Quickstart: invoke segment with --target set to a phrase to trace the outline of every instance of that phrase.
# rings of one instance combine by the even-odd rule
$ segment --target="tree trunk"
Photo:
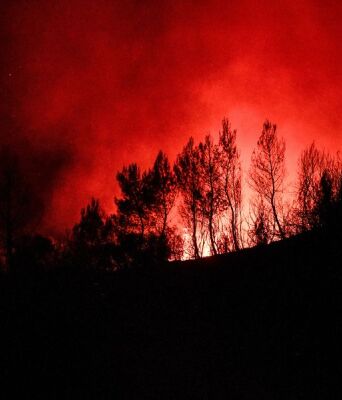
[[[194,207],[193,216],[193,232],[192,236],[194,251],[194,255],[195,259],[196,259],[200,258],[199,253],[199,251],[197,241],[197,230],[196,213],[195,209]]]

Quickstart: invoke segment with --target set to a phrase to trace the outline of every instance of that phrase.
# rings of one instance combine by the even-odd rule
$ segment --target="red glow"
[[[217,134],[222,117],[228,116],[238,131],[238,142],[246,165],[266,117],[278,124],[280,133],[286,138],[288,171],[293,175],[299,150],[314,140],[320,145],[334,151],[342,145],[341,122],[338,113],[341,106],[341,32],[342,4],[337,1],[245,1],[117,1],[58,0],[60,1],[10,2],[4,6],[1,42],[6,52],[6,64],[0,71],[9,83],[17,108],[17,117],[27,129],[25,135],[32,141],[70,149],[74,159],[64,170],[54,186],[50,206],[45,219],[47,229],[56,226],[63,228],[78,219],[79,211],[91,196],[99,197],[108,210],[112,209],[115,190],[115,172],[125,164],[136,161],[144,166],[150,165],[160,147],[172,158],[179,152],[190,135],[200,139],[207,133]]]

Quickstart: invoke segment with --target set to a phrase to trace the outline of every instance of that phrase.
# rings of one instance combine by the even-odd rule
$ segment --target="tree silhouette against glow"
[[[223,190],[222,196],[228,218],[228,236],[231,240],[233,250],[239,250],[242,244],[241,233],[241,218],[242,196],[242,177],[240,157],[236,143],[236,130],[232,130],[228,119],[224,119],[222,122],[222,130],[219,135],[219,141],[220,163],[222,171],[221,177]]]
[[[218,253],[217,244],[219,229],[219,220],[222,203],[222,192],[220,162],[220,155],[218,146],[213,141],[211,136],[207,135],[203,143],[201,142],[198,147],[199,152],[200,170],[201,186],[202,190],[201,203],[201,210],[208,234],[210,245],[211,254],[215,255]]]
[[[193,138],[190,138],[188,142],[178,156],[174,168],[177,184],[182,197],[182,204],[179,209],[181,215],[186,228],[190,232],[191,238],[191,253],[194,258],[199,258],[201,254],[199,242],[199,235],[201,235],[201,212],[202,192],[200,170],[200,157],[198,149],[194,144]]]
[[[266,119],[262,131],[257,143],[257,148],[253,151],[249,176],[249,182],[251,187],[268,207],[273,219],[273,235],[279,238],[284,239],[286,235],[281,215],[282,209],[282,201],[283,187],[285,172],[285,150],[286,148],[284,139],[277,136],[277,126]]]
[[[154,217],[156,220],[156,230],[159,236],[166,236],[168,229],[168,218],[174,204],[176,196],[176,184],[175,177],[166,154],[160,151],[157,156],[151,171],[149,173],[151,177],[151,190],[153,190],[153,205],[152,209],[154,213]]]

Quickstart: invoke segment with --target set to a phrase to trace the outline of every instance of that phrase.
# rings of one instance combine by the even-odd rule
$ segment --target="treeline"
[[[4,262],[9,267],[30,261],[36,264],[56,264],[85,266],[98,269],[114,270],[134,265],[152,264],[171,259],[196,258],[236,251],[246,247],[265,244],[307,231],[328,232],[334,237],[339,237],[342,218],[342,162],[338,153],[334,156],[316,148],[314,143],[302,151],[298,163],[297,180],[291,187],[285,183],[285,140],[278,135],[277,127],[269,121],[265,122],[252,155],[248,172],[243,180],[240,152],[237,146],[237,132],[232,128],[229,120],[224,119],[216,142],[209,134],[198,144],[190,137],[172,166],[165,152],[159,152],[152,167],[143,172],[135,162],[125,167],[116,175],[121,194],[114,199],[116,206],[116,214],[106,215],[98,200],[94,199],[81,211],[81,218],[64,240],[55,243],[50,239],[25,234],[28,207],[23,200],[25,182],[15,161],[7,156],[3,158],[0,181],[1,188],[0,215]],[[242,193],[248,193],[244,203]]]

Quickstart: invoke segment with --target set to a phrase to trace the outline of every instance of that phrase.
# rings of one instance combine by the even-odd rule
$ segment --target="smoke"
[[[10,196],[10,202],[11,212],[15,229],[33,231],[42,231],[44,223],[44,217],[51,211],[50,207],[53,195],[65,172],[70,168],[72,161],[71,151],[62,143],[54,143],[51,147],[51,141],[40,140],[36,141],[32,140],[33,131],[29,140],[20,126],[1,125],[1,132],[8,135],[0,142],[0,200],[1,206],[7,204],[5,199]],[[56,233],[59,229],[50,228],[48,233]],[[2,212],[0,224],[4,223]],[[10,178],[10,188],[6,187]]]
[[[279,124],[279,132],[286,137],[290,173],[294,169],[299,149],[313,140],[330,149],[341,145],[339,110],[341,95],[340,51],[342,6],[339,2],[315,1],[285,1],[278,4],[272,1],[140,1],[36,0],[3,2],[1,42],[2,60],[1,72],[3,121],[10,116],[20,128],[9,134],[5,127],[1,134],[1,144],[8,142],[33,171],[30,178],[35,195],[42,198],[42,226],[45,230],[64,229],[78,218],[79,210],[92,195],[100,198],[108,211],[113,208],[113,199],[116,189],[114,174],[124,165],[135,160],[145,166],[149,165],[161,147],[173,158],[191,134],[199,139],[209,132],[216,135],[222,118],[228,115],[237,129],[243,159],[247,163],[265,117]]]

